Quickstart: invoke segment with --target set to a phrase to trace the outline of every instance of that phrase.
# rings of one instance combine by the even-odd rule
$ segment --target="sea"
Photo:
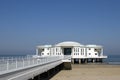
[[[109,57],[107,59],[103,59],[103,63],[113,65],[120,65],[120,55],[106,55]],[[29,56],[29,57],[33,55],[1,55],[0,54],[0,58],[1,60],[4,56],[4,58],[9,58],[7,57],[11,58],[9,57],[15,58],[24,57],[28,57]]]
[[[120,65],[120,55],[108,55],[108,58],[103,60],[104,62],[104,63],[116,65]]]

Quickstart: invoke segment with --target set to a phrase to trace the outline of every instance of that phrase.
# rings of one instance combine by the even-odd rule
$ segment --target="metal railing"
[[[29,57],[25,57],[11,58],[7,58],[9,57],[5,58],[7,57],[0,58],[0,75],[3,74],[15,71],[23,69],[32,67],[45,64],[59,60],[62,60],[63,58],[64,57],[56,56],[50,56],[46,57],[41,57],[37,58]]]
[[[71,59],[72,56],[70,55],[64,55],[63,57],[64,61],[66,59]]]

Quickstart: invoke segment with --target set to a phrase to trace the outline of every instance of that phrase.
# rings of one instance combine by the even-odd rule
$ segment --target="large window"
[[[71,55],[72,50],[70,49],[72,48],[64,48],[64,55]]]

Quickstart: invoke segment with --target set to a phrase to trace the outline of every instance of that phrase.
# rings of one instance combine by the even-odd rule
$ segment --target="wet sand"
[[[60,71],[60,72],[50,79],[51,80],[120,80],[120,65],[93,65],[95,64],[89,65],[85,65],[75,64],[77,65],[72,65],[72,70],[64,70]]]

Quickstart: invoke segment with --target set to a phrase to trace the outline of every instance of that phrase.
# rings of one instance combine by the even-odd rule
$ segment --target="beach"
[[[101,64],[103,65],[97,64],[83,64],[85,65],[77,64],[73,64],[72,66],[72,70],[61,70],[60,72],[50,79],[51,80],[120,80],[120,65],[107,65]]]

